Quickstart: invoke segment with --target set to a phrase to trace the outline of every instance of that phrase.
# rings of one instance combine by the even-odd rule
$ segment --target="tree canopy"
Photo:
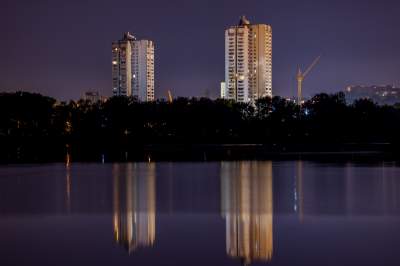
[[[400,132],[400,109],[398,105],[390,106],[380,106],[369,100],[360,99],[351,104],[346,104],[344,93],[328,94],[322,93],[314,96],[300,107],[291,101],[278,97],[259,99],[255,104],[246,104],[222,99],[212,100],[205,98],[177,98],[172,103],[162,100],[151,102],[140,102],[131,97],[113,97],[104,102],[92,102],[83,100],[67,102],[58,102],[50,97],[24,92],[0,93],[0,140],[10,152],[34,142],[49,145],[54,149],[64,150],[67,145],[95,151],[106,150],[112,147],[128,147],[147,144],[276,144],[362,143],[397,143]]]

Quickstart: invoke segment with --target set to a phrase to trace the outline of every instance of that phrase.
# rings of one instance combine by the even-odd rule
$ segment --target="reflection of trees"
[[[155,239],[155,215],[156,207],[155,203],[156,199],[155,186],[155,164],[129,164],[123,165],[115,164],[113,168],[113,182],[114,186],[113,206],[114,204],[113,217],[114,235],[116,242],[125,247],[130,253],[139,247],[144,247],[153,246]]]
[[[273,251],[273,189],[272,162],[241,162],[239,163],[222,163],[221,169],[222,207],[222,214],[226,220],[226,252],[230,256],[242,259],[245,264],[249,264],[253,261],[267,261],[271,260]]]

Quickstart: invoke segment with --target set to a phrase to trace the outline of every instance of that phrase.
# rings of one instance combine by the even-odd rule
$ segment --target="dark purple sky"
[[[396,0],[243,0],[117,0],[110,1],[92,0],[71,0],[67,1],[49,0],[0,0],[0,91],[19,89],[38,92],[64,100],[79,98],[84,90],[95,89],[106,95],[111,95],[111,41],[121,38],[123,31],[130,31],[140,38],[153,39],[156,44],[156,97],[165,97],[166,89],[172,89],[174,96],[202,96],[209,89],[211,96],[219,94],[219,84],[224,78],[224,29],[237,23],[240,15],[245,14],[252,23],[267,23],[273,26],[273,94],[286,96],[294,95],[296,86],[294,76],[298,65],[305,67],[318,55],[322,54],[321,61],[304,83],[305,96],[322,91],[338,91],[350,84],[400,84],[400,1]]]

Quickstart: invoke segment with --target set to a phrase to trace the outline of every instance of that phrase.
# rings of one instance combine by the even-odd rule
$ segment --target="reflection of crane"
[[[304,73],[301,70],[299,66],[298,72],[296,78],[297,78],[298,86],[298,104],[301,105],[302,99],[302,83],[305,78],[309,73],[315,66],[318,62],[320,60],[321,56],[318,56],[313,62],[307,69]]]
[[[172,94],[170,90],[167,91],[168,98],[168,102],[171,103],[173,102],[173,99]]]

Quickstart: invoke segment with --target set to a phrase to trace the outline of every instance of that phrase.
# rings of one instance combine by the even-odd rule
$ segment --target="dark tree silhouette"
[[[6,161],[41,158],[45,160],[62,160],[66,152],[71,152],[76,157],[84,159],[96,154],[114,154],[118,157],[123,153],[131,152],[144,155],[148,149],[158,149],[166,152],[194,145],[212,147],[224,145],[245,144],[260,144],[268,151],[275,151],[275,146],[280,152],[291,148],[299,151],[307,149],[324,150],[326,146],[337,147],[349,144],[366,145],[376,143],[388,143],[395,151],[400,133],[400,105],[388,106],[379,106],[370,100],[362,99],[356,100],[352,105],[346,104],[344,93],[328,94],[317,94],[300,107],[291,101],[278,97],[260,99],[253,104],[245,104],[227,100],[211,100],[207,98],[177,98],[171,103],[161,100],[145,103],[131,97],[113,97],[104,102],[93,102],[81,100],[74,102],[58,102],[50,97],[24,92],[0,93],[0,143],[2,147],[0,154],[0,160]]]

